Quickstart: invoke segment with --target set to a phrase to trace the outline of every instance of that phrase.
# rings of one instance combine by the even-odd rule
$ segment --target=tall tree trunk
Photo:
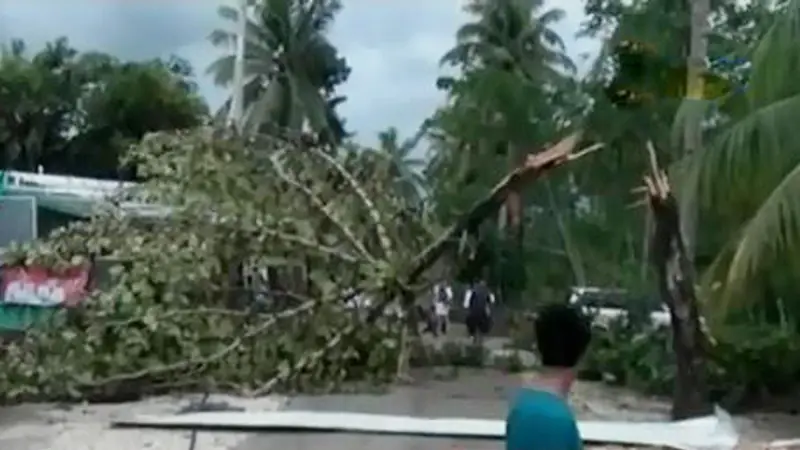
[[[647,280],[648,265],[651,259],[650,254],[651,246],[648,240],[652,233],[653,221],[651,212],[649,210],[645,216],[645,220],[643,226],[641,259],[640,272],[640,281],[643,285]]]
[[[247,0],[238,0],[237,7],[238,14],[236,48],[233,76],[233,93],[231,99],[231,103],[228,120],[230,125],[242,132],[242,122],[244,114],[244,82],[246,35],[248,15],[248,9]]]
[[[548,201],[562,239],[562,243],[573,273],[573,281],[576,286],[587,286],[587,279],[585,269],[580,252],[574,244],[569,227],[560,209],[553,191],[552,186],[549,180],[545,180],[545,184],[548,194]]]
[[[691,28],[690,33],[689,52],[687,61],[686,100],[699,102],[704,99],[704,82],[703,75],[706,69],[706,63],[708,44],[710,5],[710,0],[687,0],[691,2],[690,13],[690,20]],[[698,207],[696,190],[690,186],[681,196],[680,212],[682,220],[681,227],[684,234],[687,255],[692,263],[694,262],[696,243]],[[702,137],[702,127],[703,115],[698,114],[694,122],[685,124],[684,131],[684,150],[686,155],[702,151],[703,142]]]
[[[708,389],[706,375],[706,339],[701,327],[700,316],[694,285],[694,269],[687,253],[680,226],[680,216],[677,203],[671,192],[666,175],[658,168],[655,158],[655,153],[651,144],[650,149],[653,172],[646,178],[649,202],[652,213],[654,227],[651,239],[653,264],[656,272],[658,288],[661,299],[669,308],[671,321],[673,349],[676,361],[676,372],[675,389],[673,397],[672,415],[675,420],[706,415],[712,411],[708,396]]]
[[[523,196],[524,185],[510,191],[506,199],[505,208],[507,214],[506,221],[508,227],[507,238],[510,238],[514,244],[514,249],[512,253],[515,263],[523,268],[525,262],[520,259],[524,258],[524,215],[525,201]],[[501,285],[501,297],[506,302],[513,302],[517,300],[522,291],[519,286],[520,280],[516,279],[510,284],[508,277],[503,277],[503,282]],[[507,142],[506,148],[509,172],[520,166],[523,161],[525,154],[520,154],[519,147],[511,142]],[[521,276],[518,272],[513,276]]]
[[[505,211],[506,215],[505,222],[509,234],[514,234],[517,227],[519,227],[521,223],[522,197],[520,191],[510,191],[505,203]]]

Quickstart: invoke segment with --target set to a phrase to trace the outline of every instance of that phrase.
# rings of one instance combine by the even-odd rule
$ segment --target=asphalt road
[[[491,370],[480,371],[465,369],[459,372],[457,379],[442,380],[440,376],[443,372],[432,370],[418,370],[413,373],[414,384],[396,387],[388,393],[380,395],[347,395],[301,396],[293,398],[284,409],[323,411],[338,411],[401,415],[421,417],[470,417],[499,419],[504,418],[507,404],[519,381],[518,377]],[[342,434],[292,434],[270,433],[266,434],[256,434],[237,446],[234,450],[308,450],[318,448],[329,450],[431,450],[458,448],[467,450],[498,449],[502,443],[497,441],[419,437]],[[471,343],[470,337],[466,336],[463,324],[454,324],[446,337],[435,339],[426,334],[427,344],[439,345],[448,342]],[[506,352],[507,337],[487,337],[484,341],[484,347],[495,355]],[[521,355],[524,364],[533,364],[533,355],[524,351]]]
[[[133,415],[174,415],[191,400],[198,400],[197,394],[181,398],[165,396],[132,403],[99,405],[74,405],[68,408],[52,405],[23,405],[0,408],[0,450],[104,450],[111,448],[118,450],[188,450],[191,433],[184,430],[121,429],[108,427],[109,421]],[[518,385],[520,377],[490,370],[461,369],[457,378],[442,380],[437,376],[454,374],[440,370],[414,371],[414,385],[396,387],[386,395],[354,395],[302,396],[292,399],[287,406],[284,398],[268,398],[251,399],[215,395],[212,402],[224,402],[253,411],[267,411],[282,408],[303,410],[346,411],[437,417],[503,418],[509,398]],[[448,450],[455,448],[467,450],[497,449],[503,445],[499,441],[344,434],[294,434],[203,431],[197,433],[197,450],[309,450],[319,448],[327,450]],[[624,389],[609,387],[598,383],[578,382],[571,396],[572,405],[580,419],[619,420],[665,420],[670,404],[660,399],[644,397]],[[736,418],[737,426],[749,443],[797,437],[797,416],[766,414],[752,414],[747,417]],[[761,445],[741,448],[765,448]]]

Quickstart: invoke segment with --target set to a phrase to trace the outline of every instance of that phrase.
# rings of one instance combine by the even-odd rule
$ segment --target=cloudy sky
[[[336,21],[331,37],[354,70],[343,92],[349,99],[340,109],[361,142],[372,142],[377,132],[391,125],[397,126],[404,135],[412,134],[420,123],[441,101],[443,96],[434,89],[434,80],[440,72],[438,61],[441,55],[454,44],[454,31],[467,19],[461,10],[462,0],[346,0],[344,9]],[[68,2],[57,0],[0,0],[0,40],[5,41],[13,37],[22,38],[34,49],[59,36],[65,36],[80,50],[97,50],[112,53],[120,57],[136,59],[177,54],[188,59],[200,74],[220,53],[205,41],[209,31],[221,24],[216,15],[217,0],[72,0]],[[597,42],[574,39],[582,18],[582,0],[562,0],[557,4],[567,12],[567,18],[556,27],[568,45],[571,55],[579,61],[581,55],[596,53]],[[218,106],[227,94],[204,77],[200,81],[203,93],[212,107]],[[550,0],[547,7],[555,6],[556,1]]]

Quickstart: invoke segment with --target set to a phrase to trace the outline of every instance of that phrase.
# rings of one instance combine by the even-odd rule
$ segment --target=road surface
[[[461,368],[454,379],[452,370],[416,370],[412,373],[414,383],[396,387],[382,395],[346,395],[300,396],[287,400],[279,397],[252,399],[217,396],[211,401],[224,401],[251,411],[283,409],[360,412],[435,417],[503,418],[509,398],[522,380],[523,375],[512,375],[488,369],[481,370]],[[116,417],[145,414],[174,414],[198,395],[181,397],[161,397],[133,403],[113,405],[78,405],[67,408],[50,405],[25,405],[0,409],[0,450],[13,450],[189,450],[191,432],[127,429],[108,429],[108,423]],[[455,447],[466,450],[495,449],[502,447],[499,441],[334,434],[280,434],[198,432],[195,450],[308,450],[318,448],[328,450],[448,450]],[[623,389],[613,388],[601,384],[577,382],[571,401],[580,418],[612,420],[656,420],[666,418],[669,407],[663,400],[647,398]],[[797,437],[797,416],[757,414],[737,419],[737,429],[745,433],[749,441],[764,441]],[[502,352],[508,340],[489,337],[484,344],[494,353]],[[467,339],[456,332],[441,343]],[[528,354],[522,357],[529,363],[533,356]]]
[[[398,387],[384,395],[335,395],[311,397],[302,396],[292,399],[285,408],[302,410],[360,412],[435,417],[468,417],[497,419],[504,417],[508,400],[518,385],[519,377],[488,370],[481,371],[464,369],[456,380],[438,380],[431,371],[418,371],[414,373],[415,382],[409,386]],[[305,450],[319,448],[330,450],[364,450],[371,449],[394,450],[424,450],[457,448],[471,450],[500,448],[502,444],[498,441],[480,440],[332,434],[257,434],[238,445],[234,450]],[[657,401],[646,406],[651,409],[637,414],[628,414],[629,418],[643,420],[663,417],[665,406]],[[603,417],[615,413],[616,405],[597,405],[596,411],[591,411],[584,407],[584,417]]]
[[[109,429],[108,423],[116,417],[144,414],[174,414],[192,398],[199,397],[195,395],[183,398],[163,397],[127,404],[74,406],[67,409],[53,405],[27,405],[0,409],[0,450],[189,450],[191,432],[136,429]],[[218,396],[212,401],[226,400],[230,403],[254,411],[280,408],[352,411],[431,416],[501,418],[504,414],[507,399],[516,386],[519,377],[488,370],[479,371],[462,369],[457,379],[436,380],[432,371],[415,372],[416,384],[396,388],[386,395],[336,395],[312,397],[300,396],[288,402],[280,398],[247,399]],[[309,450],[318,448],[328,450],[449,450],[455,446],[466,450],[495,449],[502,447],[499,442],[407,437],[333,434],[264,434],[248,433],[198,432],[196,450]],[[662,401],[640,397],[622,389],[616,389],[594,383],[579,383],[574,392],[573,405],[581,419],[596,418],[610,420],[650,420],[664,417],[669,407]],[[745,418],[737,418],[737,429],[745,433],[750,441],[765,441],[797,437],[797,416],[756,414]]]
[[[311,397],[302,396],[293,399],[283,408],[303,410],[361,412],[436,417],[504,418],[508,400],[523,378],[489,370],[475,370],[463,369],[456,380],[436,380],[430,371],[415,372],[415,384],[396,388],[386,395],[335,395]],[[230,450],[307,450],[314,449],[337,450],[448,450],[456,448],[465,450],[502,449],[502,443],[497,441],[395,436],[333,434],[271,434],[253,434]],[[571,402],[580,419],[619,420],[639,421],[646,420],[667,420],[669,405],[663,400],[647,398],[623,389],[613,388],[601,384],[578,382],[574,390]],[[798,437],[797,417],[786,415],[753,414],[735,419],[737,429],[747,442],[765,442]],[[621,447],[607,446],[598,449],[609,450]],[[740,448],[764,448],[745,445]]]

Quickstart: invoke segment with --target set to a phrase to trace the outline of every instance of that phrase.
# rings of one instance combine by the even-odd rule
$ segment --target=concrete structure
[[[0,248],[4,248],[14,242],[26,242],[35,239],[38,235],[38,211],[35,197],[26,196],[7,195],[0,197]]]
[[[2,191],[4,196],[28,196],[36,199],[38,207],[76,218],[86,218],[91,216],[104,201],[121,194],[127,189],[136,188],[135,183],[79,177],[46,174],[14,171],[7,171],[5,175],[4,185]],[[119,203],[119,207],[124,211],[133,215],[147,217],[157,217],[168,214],[168,209],[162,206],[123,201]],[[47,230],[41,230],[42,234]]]

